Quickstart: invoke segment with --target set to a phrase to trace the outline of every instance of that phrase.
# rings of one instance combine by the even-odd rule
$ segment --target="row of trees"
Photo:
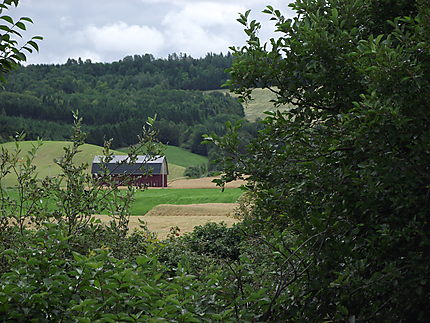
[[[184,54],[171,54],[165,59],[155,59],[151,54],[128,56],[118,62],[108,63],[93,63],[89,60],[85,61],[70,59],[63,65],[38,65],[22,67],[9,75],[6,89],[13,91],[34,91],[38,93],[47,95],[61,91],[68,93],[81,92],[88,88],[104,85],[111,89],[136,90],[162,85],[164,88],[190,90],[211,90],[220,89],[221,85],[228,79],[228,74],[224,70],[232,65],[232,54],[217,54],[209,53],[203,58],[196,59]]]
[[[79,110],[86,123],[90,143],[102,144],[105,137],[114,138],[114,148],[136,143],[136,136],[139,132],[147,117],[157,115],[157,119],[165,126],[161,130],[160,138],[164,142],[179,146],[185,143],[189,139],[185,133],[192,133],[195,127],[204,123],[208,120],[215,120],[216,116],[223,114],[231,114],[232,118],[243,117],[243,109],[240,103],[231,97],[218,92],[206,93],[199,91],[171,90],[152,88],[135,91],[107,90],[103,91],[95,90],[88,93],[60,94],[53,96],[45,96],[39,97],[28,92],[23,94],[14,92],[0,92],[0,120],[9,120],[13,117],[22,119],[25,124],[31,124],[31,128],[35,130],[30,132],[28,127],[18,128],[32,134],[28,139],[34,139],[39,136],[45,139],[63,139],[64,132],[55,133],[55,124],[63,126],[69,124],[71,120],[71,111]],[[6,128],[2,128],[0,135],[6,138],[14,133]],[[45,126],[53,130],[47,136]],[[167,129],[165,125],[172,125],[172,129]]]

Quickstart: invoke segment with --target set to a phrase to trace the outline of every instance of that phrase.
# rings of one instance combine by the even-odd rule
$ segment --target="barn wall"
[[[167,187],[167,175],[158,174],[154,175],[147,176],[143,175],[130,175],[126,176],[120,175],[111,175],[111,178],[115,181],[118,186],[124,186],[130,184],[138,186],[159,187]],[[102,180],[100,184],[103,185],[108,184]]]
[[[156,175],[146,176],[136,176],[136,182],[140,185],[147,185],[150,187],[166,187],[167,185],[167,175],[157,174]]]

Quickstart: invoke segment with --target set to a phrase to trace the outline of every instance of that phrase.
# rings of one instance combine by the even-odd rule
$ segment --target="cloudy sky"
[[[273,25],[269,20],[270,16],[260,13],[268,3],[288,16],[293,15],[288,6],[291,0],[210,0],[204,1],[192,0],[30,0],[21,0],[19,7],[8,12],[12,17],[25,16],[31,17],[35,24],[28,26],[28,36],[40,35],[45,38],[40,44],[40,53],[28,55],[28,63],[65,63],[69,57],[87,59],[94,61],[109,62],[119,60],[128,55],[149,53],[157,57],[165,57],[170,53],[186,53],[198,58],[209,52],[226,53],[230,45],[239,46],[244,44],[246,38],[241,25],[236,21],[239,12],[243,13],[248,9],[252,10],[251,17],[262,22],[264,27],[260,33],[263,38],[273,37]]]

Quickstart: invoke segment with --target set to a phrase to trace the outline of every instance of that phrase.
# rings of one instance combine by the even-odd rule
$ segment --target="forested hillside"
[[[185,55],[171,55],[166,59],[156,59],[150,54],[129,56],[118,62],[108,63],[94,63],[87,61],[69,59],[65,65],[33,65],[19,68],[8,76],[4,89],[0,90],[0,135],[4,141],[18,130],[26,131],[28,139],[62,140],[69,137],[71,127],[67,126],[72,123],[72,111],[78,110],[84,119],[85,129],[89,134],[87,142],[102,145],[105,138],[114,138],[113,148],[127,146],[136,143],[138,135],[147,118],[157,116],[156,127],[159,131],[159,139],[166,144],[188,147],[194,152],[204,155],[208,154],[206,146],[200,145],[201,135],[208,132],[222,133],[225,121],[241,119],[244,115],[243,108],[237,100],[225,94],[201,91],[217,89],[229,78],[224,70],[232,64],[232,55],[208,54],[205,58],[195,59]]]

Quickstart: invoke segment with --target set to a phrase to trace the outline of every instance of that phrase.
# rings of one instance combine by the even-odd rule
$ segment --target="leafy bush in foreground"
[[[262,235],[278,237],[279,253],[285,261],[286,275],[292,277],[278,292],[285,302],[273,304],[273,309],[281,311],[285,319],[303,322],[341,321],[380,322],[425,322],[430,315],[428,304],[430,297],[429,217],[430,213],[430,116],[429,112],[430,90],[430,1],[377,0],[339,1],[297,0],[290,5],[298,15],[291,20],[269,5],[265,11],[275,22],[279,38],[263,45],[258,36],[260,22],[249,20],[249,11],[239,18],[249,38],[246,45],[234,50],[235,60],[232,69],[231,88],[248,100],[254,87],[267,87],[276,93],[275,105],[291,104],[291,109],[284,112],[271,112],[263,122],[264,128],[243,154],[238,153],[241,144],[234,126],[230,126],[230,134],[224,138],[212,137],[224,152],[225,181],[246,175],[249,189],[254,197],[253,223]]]
[[[86,322],[127,321],[172,320],[180,322],[198,322],[203,319],[214,320],[223,318],[223,309],[215,303],[211,306],[207,299],[211,297],[210,290],[203,288],[203,283],[197,280],[195,276],[187,274],[187,270],[179,264],[173,274],[166,275],[167,267],[162,264],[148,251],[143,255],[136,257],[135,261],[118,260],[110,255],[108,250],[94,249],[87,256],[71,251],[69,240],[63,228],[52,224],[33,232],[24,233],[27,241],[18,249],[10,249],[3,252],[9,264],[10,270],[1,275],[0,300],[0,316],[7,320],[26,321],[73,321]],[[212,315],[210,310],[213,306]]]

